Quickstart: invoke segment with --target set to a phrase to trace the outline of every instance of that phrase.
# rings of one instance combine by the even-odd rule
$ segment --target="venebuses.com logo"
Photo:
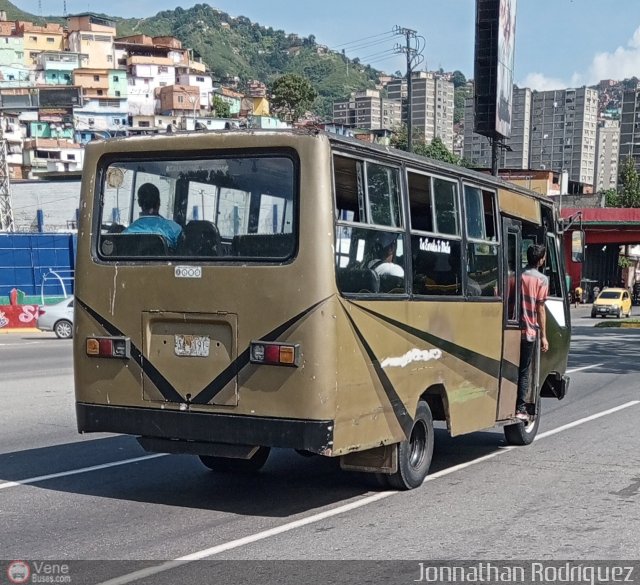
[[[7,569],[7,576],[10,583],[17,584],[23,584],[29,581],[31,574],[31,568],[27,562],[19,560],[15,560],[10,563]]]
[[[15,560],[10,562],[6,570],[6,573],[9,583],[19,585],[31,583],[69,584],[72,580],[70,573],[70,567],[68,563],[53,562],[47,561],[31,561]]]

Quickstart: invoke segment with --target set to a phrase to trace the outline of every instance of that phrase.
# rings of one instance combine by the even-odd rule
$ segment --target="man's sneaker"
[[[521,405],[523,406],[518,407],[516,411],[515,417],[520,420],[527,422],[529,421],[529,416],[525,405]]]

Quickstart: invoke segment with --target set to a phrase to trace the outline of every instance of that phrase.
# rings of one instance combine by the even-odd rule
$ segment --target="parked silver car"
[[[40,306],[37,321],[37,327],[42,330],[47,331],[53,331],[58,338],[67,339],[71,338],[73,334],[73,315],[74,297],[70,297],[55,304]]]

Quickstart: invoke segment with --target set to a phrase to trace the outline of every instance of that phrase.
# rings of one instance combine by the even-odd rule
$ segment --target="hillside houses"
[[[187,129],[224,127],[224,122],[213,124],[212,95],[217,94],[230,104],[231,116],[269,116],[266,87],[255,82],[246,96],[213,80],[205,63],[175,37],[138,35],[117,38],[115,21],[92,13],[69,15],[65,26],[49,23],[41,25],[22,21],[7,21],[5,12],[0,11],[0,122],[7,145],[10,178],[14,180],[80,172],[82,167],[82,145],[93,139],[133,133],[165,131],[167,127]]]

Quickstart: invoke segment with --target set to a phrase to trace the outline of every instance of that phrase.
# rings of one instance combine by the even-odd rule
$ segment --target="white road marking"
[[[167,454],[160,453],[129,459],[93,466],[62,472],[35,477],[25,479],[16,481],[6,482],[0,483],[0,490],[18,486],[31,484],[58,478],[90,472],[147,460],[166,456]]]
[[[354,510],[395,495],[398,491],[386,491],[369,496],[348,504],[267,530],[205,549],[153,566],[126,574],[103,582],[97,585],[125,585],[147,577],[171,570],[189,562],[200,560],[259,541]],[[575,421],[538,435],[535,440],[542,439],[594,420],[639,404],[640,401],[631,401],[624,404]],[[485,456],[451,467],[427,476],[425,483],[456,472],[518,448],[513,446],[508,446]]]
[[[551,430],[538,434],[534,440],[537,440],[551,436],[580,425],[597,419],[633,406],[640,404],[640,401],[634,400],[613,408],[603,411],[561,426]]]
[[[598,363],[600,364],[594,364],[587,366],[570,369],[565,372],[569,374],[594,368],[604,365],[603,363]]]

